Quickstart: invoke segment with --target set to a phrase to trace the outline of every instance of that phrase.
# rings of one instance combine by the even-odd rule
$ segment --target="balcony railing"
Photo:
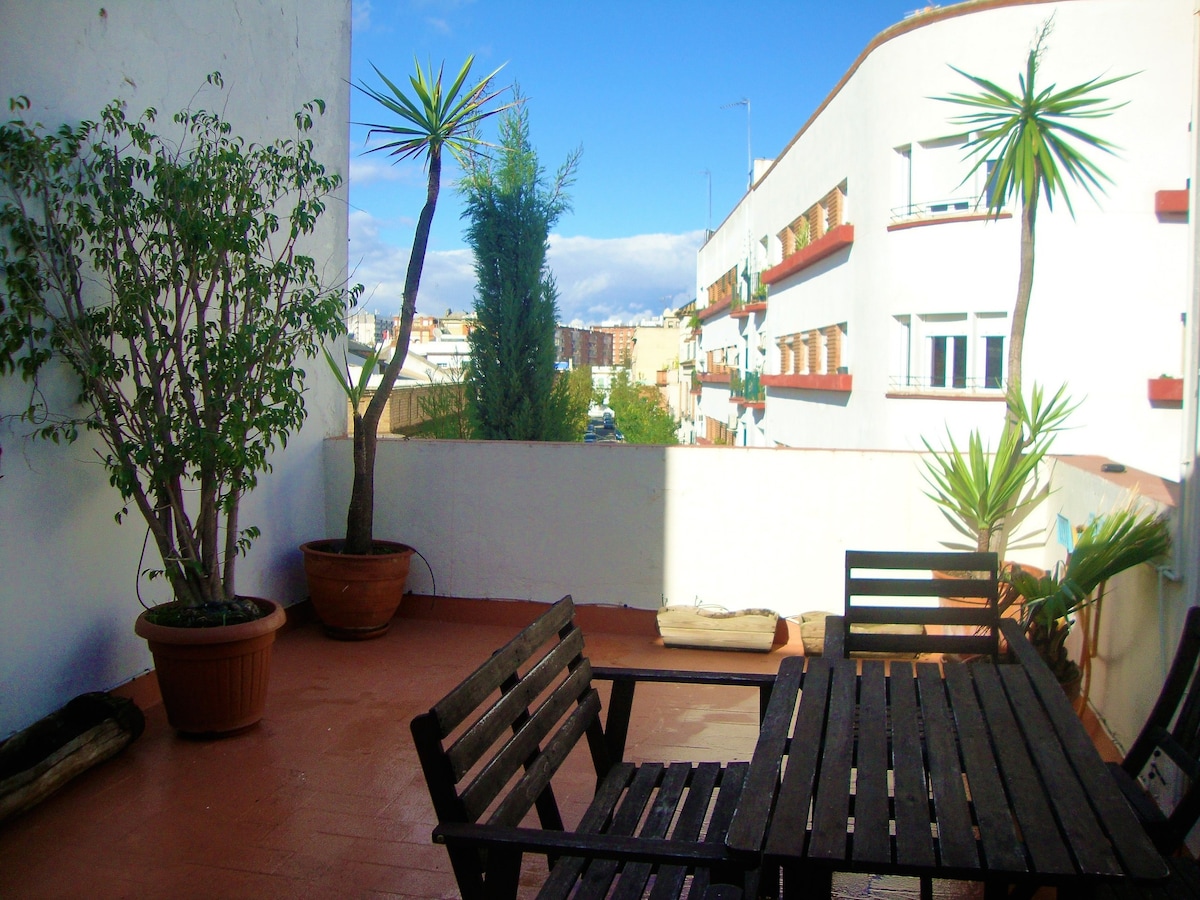
[[[951,378],[935,379],[929,376],[908,376],[892,376],[889,380],[889,391],[896,393],[914,393],[963,392],[996,395],[1003,398],[1005,385],[1001,379],[988,377],[984,378],[970,377],[957,379]]]
[[[739,405],[748,406],[756,406],[765,402],[765,389],[762,384],[760,373],[754,372],[743,373],[736,370],[731,373],[730,388],[733,401]]]

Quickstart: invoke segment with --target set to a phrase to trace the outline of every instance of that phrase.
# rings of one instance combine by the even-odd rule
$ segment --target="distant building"
[[[472,313],[457,312],[447,309],[445,315],[440,317],[426,314],[419,314],[414,317],[408,353],[420,356],[439,368],[462,370],[470,356],[469,334],[477,322]],[[399,316],[393,320],[393,334],[399,331]]]
[[[1183,403],[1155,399],[1155,382],[1195,371],[1196,322],[1181,320],[1196,289],[1195,244],[1189,236],[1187,187],[1196,172],[1192,128],[1196,64],[1191,39],[1196,4],[1188,0],[1029,2],[991,0],[931,9],[891,27],[871,41],[815,112],[797,109],[798,130],[698,252],[696,278],[701,333],[695,359],[701,393],[692,427],[699,441],[750,446],[910,451],[951,432],[961,445],[973,427],[994,447],[1003,423],[1011,317],[1018,279],[1021,217],[1019,202],[990,217],[979,205],[989,171],[964,158],[974,137],[952,119],[966,109],[928,99],[978,89],[948,66],[953,63],[1010,89],[1024,69],[1030,38],[1052,17],[1055,26],[1041,86],[1137,73],[1102,93],[1118,110],[1083,127],[1120,148],[1115,157],[1086,151],[1112,179],[1092,201],[1078,185],[1067,183],[1075,205],[1041,203],[1037,222],[1037,267],[1024,342],[1023,386],[1043,385],[1050,394],[1062,384],[1082,406],[1055,442],[1056,454],[1098,454],[1175,481],[1188,472],[1196,428]]]
[[[346,326],[348,334],[357,342],[373,347],[383,341],[386,326],[389,320],[374,313],[362,311],[351,315],[346,318]]]
[[[556,360],[569,363],[574,368],[586,366],[612,366],[614,361],[613,340],[611,335],[598,329],[582,329],[559,325],[555,331]]]
[[[620,325],[597,327],[592,329],[612,336],[613,348],[612,364],[619,366],[628,365],[632,360],[634,346],[635,326]]]

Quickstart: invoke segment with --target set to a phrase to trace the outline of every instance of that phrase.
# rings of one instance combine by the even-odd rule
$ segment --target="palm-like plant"
[[[1069,681],[1077,672],[1076,665],[1067,658],[1065,644],[1074,614],[1101,598],[1094,593],[1108,579],[1134,566],[1167,555],[1171,546],[1169,524],[1164,516],[1139,512],[1130,506],[1091,521],[1080,535],[1065,565],[1060,570],[1039,578],[1016,568],[1005,576],[1025,601],[1022,610],[1022,622],[1031,641],[1061,681]]]
[[[415,74],[410,77],[411,97],[373,66],[387,92],[360,83],[356,88],[399,117],[399,124],[367,124],[369,137],[382,134],[387,140],[368,152],[385,151],[397,161],[422,158],[427,169],[427,196],[415,229],[403,292],[400,324],[395,351],[365,412],[355,407],[353,416],[354,476],[348,514],[344,553],[369,555],[373,536],[374,469],[378,425],[407,353],[432,221],[440,192],[443,151],[448,151],[461,163],[484,142],[478,137],[477,126],[486,119],[510,108],[512,104],[487,108],[505,89],[492,90],[490,86],[499,69],[464,90],[475,57],[469,56],[452,83],[443,84],[443,67],[423,69],[417,61]]]
[[[1058,91],[1055,84],[1039,89],[1036,79],[1044,41],[1050,31],[1046,26],[1028,55],[1025,74],[1018,77],[1018,92],[1010,92],[991,81],[951,67],[982,90],[974,94],[955,92],[937,99],[966,107],[974,111],[951,119],[953,123],[968,126],[974,135],[967,143],[967,158],[975,161],[964,182],[992,161],[995,167],[988,175],[985,199],[989,213],[997,216],[1013,197],[1019,197],[1021,205],[1020,273],[1008,348],[1008,382],[1019,394],[1024,333],[1034,278],[1036,212],[1042,194],[1051,210],[1055,197],[1060,195],[1074,217],[1066,180],[1082,186],[1092,198],[1111,179],[1085,154],[1092,149],[1113,155],[1116,145],[1080,129],[1078,121],[1107,117],[1126,103],[1111,104],[1096,93],[1132,75],[1090,80]],[[1016,411],[1009,405],[1008,420],[1011,427],[1017,423]]]
[[[1005,428],[994,452],[985,447],[978,429],[970,433],[965,453],[947,431],[947,446],[936,450],[927,439],[921,438],[930,455],[922,460],[925,467],[923,474],[931,489],[926,495],[936,502],[955,529],[976,543],[972,549],[984,552],[991,550],[1002,552],[1005,521],[1015,513],[1026,513],[1047,495],[1030,481],[1053,443],[1055,434],[1064,427],[1066,419],[1076,407],[1066,395],[1063,385],[1047,403],[1042,388],[1035,384],[1028,405],[1015,388],[1010,388],[1009,406],[1017,411],[1018,428]]]

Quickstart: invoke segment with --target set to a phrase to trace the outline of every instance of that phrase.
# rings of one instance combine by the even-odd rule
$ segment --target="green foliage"
[[[637,444],[668,445],[678,444],[678,423],[663,406],[659,392],[653,387],[632,382],[628,369],[623,369],[617,373],[608,397],[608,406],[613,410],[615,422],[622,432],[627,443]]]
[[[478,136],[477,128],[488,118],[511,107],[507,105],[487,108],[504,90],[492,91],[489,85],[499,69],[467,89],[466,84],[475,58],[470,55],[449,87],[444,87],[442,66],[435,75],[431,66],[423,70],[418,60],[415,75],[410,76],[411,97],[374,67],[387,89],[386,93],[364,84],[354,86],[400,119],[396,124],[369,124],[368,136],[384,135],[385,142],[367,152],[387,151],[398,160],[423,157],[427,167],[427,196],[416,225],[406,274],[396,349],[365,412],[361,416],[356,408],[353,418],[354,474],[348,510],[344,553],[368,555],[373,547],[374,467],[379,422],[407,354],[431,226],[440,192],[443,150],[447,150],[466,167],[477,148],[487,145]]]
[[[344,355],[341,365],[337,362],[327,348],[323,346],[322,351],[325,360],[334,375],[337,382],[348,399],[352,409],[358,410],[366,394],[370,379],[376,370],[380,359],[380,353],[378,349],[372,349],[362,365],[357,382],[352,383],[349,379],[348,362]]]
[[[954,92],[938,99],[975,110],[950,120],[966,127],[975,135],[967,144],[968,157],[975,160],[968,179],[991,159],[996,161],[985,198],[989,211],[998,214],[1009,200],[1018,195],[1024,205],[1035,203],[1038,195],[1043,193],[1051,209],[1055,195],[1061,195],[1073,215],[1065,176],[1094,196],[1093,190],[1112,180],[1083,152],[1088,148],[1114,154],[1116,146],[1079,128],[1076,121],[1107,117],[1126,103],[1111,104],[1094,93],[1132,76],[1124,75],[1102,80],[1098,77],[1059,91],[1054,84],[1040,90],[1036,84],[1043,39],[1049,31],[1044,31],[1037,45],[1029,51],[1024,75],[1018,75],[1018,91],[1011,92],[988,80],[950,67],[982,90],[977,94]]]
[[[989,80],[950,67],[982,90],[976,94],[953,92],[937,99],[972,110],[950,120],[975,134],[967,143],[967,158],[975,160],[963,183],[992,161],[996,167],[989,174],[985,198],[989,211],[997,216],[1014,195],[1021,198],[1020,268],[1008,343],[1007,384],[1019,391],[1023,372],[1023,342],[1034,277],[1037,206],[1043,192],[1051,209],[1056,195],[1060,195],[1073,215],[1066,179],[1082,186],[1090,195],[1111,180],[1084,152],[1093,149],[1112,154],[1116,148],[1110,142],[1081,130],[1079,121],[1106,117],[1125,104],[1110,104],[1095,93],[1123,80],[1130,75],[1104,79],[1095,78],[1062,90],[1037,87],[1038,66],[1052,27],[1052,19],[1044,25],[1028,55],[1024,75],[1018,75],[1018,91],[1009,91]],[[1009,406],[1006,421],[1009,429],[1018,427],[1016,412]]]
[[[452,380],[436,382],[422,388],[417,401],[424,421],[414,436],[446,440],[451,439],[465,440],[474,437],[467,395],[466,373],[460,368],[452,372]]]
[[[590,366],[582,366],[571,370],[564,375],[559,376],[561,382],[565,383],[566,400],[566,423],[569,436],[566,440],[579,440],[586,431],[589,419],[589,411],[594,402],[595,392],[592,379],[592,371]]]
[[[1139,512],[1130,506],[1094,519],[1084,528],[1064,566],[1041,578],[1020,570],[1007,573],[1005,578],[1025,601],[1021,609],[1022,622],[1031,641],[1061,681],[1069,680],[1078,670],[1068,658],[1065,647],[1074,614],[1100,599],[1103,594],[1094,594],[1107,580],[1132,567],[1167,555],[1171,547],[1169,524],[1164,516]]]
[[[985,448],[978,429],[970,434],[965,452],[959,448],[948,428],[946,445],[936,450],[926,438],[921,438],[930,455],[922,459],[925,469],[923,474],[931,489],[927,494],[937,504],[955,529],[975,543],[970,547],[980,551],[999,550],[1006,519],[1018,512],[1026,512],[1046,497],[1046,491],[1038,492],[1032,477],[1074,408],[1062,386],[1047,403],[1040,387],[1035,385],[1028,405],[1016,390],[1010,391],[1009,403],[1018,414],[1019,428],[1005,428],[994,453]]]
[[[572,153],[549,185],[530,142],[528,112],[519,104],[500,121],[500,159],[474,158],[463,182],[468,241],[474,253],[477,280],[475,306],[478,323],[471,333],[471,409],[477,435],[488,440],[571,440],[576,438],[569,420],[567,381],[555,377],[556,286],[546,263],[550,228],[570,206],[565,190],[571,184],[580,153]]]
[[[108,104],[97,119],[51,131],[17,118],[0,127],[0,372],[18,373],[31,384],[29,404],[20,416],[50,440],[74,440],[82,428],[94,431],[103,443],[102,460],[124,503],[118,521],[134,506],[144,516],[163,562],[162,574],[183,606],[228,602],[234,597],[234,562],[259,532],[238,522],[239,503],[305,417],[302,359],[342,332],[342,312],[358,292],[323,286],[313,259],[298,251],[298,240],[313,231],[329,197],[342,182],[315,159],[309,131],[325,104],[315,99],[295,114],[295,136],[263,145],[247,143],[216,112],[183,110],[174,117],[170,136],[156,134],[154,109],[130,119],[121,100]],[[80,406],[66,411],[48,409],[37,384],[52,360],[77,376]],[[218,73],[208,83],[222,87]]]

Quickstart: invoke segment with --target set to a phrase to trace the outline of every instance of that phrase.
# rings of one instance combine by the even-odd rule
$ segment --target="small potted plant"
[[[369,124],[369,135],[382,135],[386,140],[370,152],[385,151],[397,159],[423,159],[427,167],[427,198],[416,225],[404,287],[400,322],[394,352],[364,410],[366,380],[353,385],[332,362],[352,406],[353,476],[345,538],[312,541],[302,545],[311,601],[330,636],[346,639],[372,638],[385,634],[401,600],[413,549],[407,545],[373,538],[374,475],[379,423],[407,354],[430,230],[440,190],[444,150],[461,159],[483,144],[476,129],[481,122],[511,106],[487,107],[502,91],[489,90],[495,72],[464,90],[474,59],[470,56],[449,86],[443,85],[443,71],[423,70],[419,64],[410,79],[411,97],[376,69],[388,92],[360,84],[355,87],[399,117],[399,124]]]
[[[239,520],[240,502],[305,417],[302,361],[340,333],[347,292],[324,286],[302,245],[342,180],[318,163],[308,133],[325,105],[316,99],[296,113],[294,136],[261,145],[244,141],[215,112],[183,110],[161,136],[152,110],[131,118],[120,100],[105,106],[98,120],[52,130],[17,119],[0,127],[0,375],[17,373],[34,384],[23,418],[44,438],[70,441],[87,430],[98,436],[98,452],[123,503],[118,520],[136,508],[162,561],[150,574],[167,582],[174,600],[143,611],[135,630],[149,642],[169,722],[183,733],[222,733],[249,726],[263,715],[271,645],[284,617],[280,603],[237,595],[234,568],[260,530]],[[49,364],[74,373],[80,405],[64,412],[45,407],[37,381]],[[218,672],[203,660],[216,648]],[[220,73],[212,74],[208,85],[221,89]],[[12,105],[23,112],[30,105],[23,97]]]

